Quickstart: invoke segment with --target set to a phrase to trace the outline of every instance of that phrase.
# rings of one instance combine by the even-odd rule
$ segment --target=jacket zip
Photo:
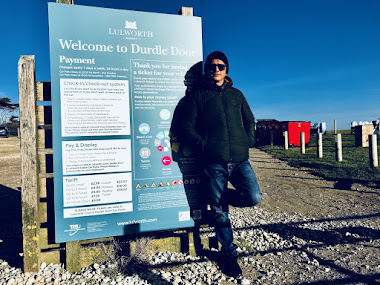
[[[225,116],[226,123],[228,136],[229,144],[229,148],[230,152],[229,150],[230,158],[230,163],[232,163],[232,148],[230,134],[228,122],[227,117],[226,109],[225,105],[223,101],[222,93],[224,89],[223,87],[223,89],[219,91],[219,93],[223,107]]]

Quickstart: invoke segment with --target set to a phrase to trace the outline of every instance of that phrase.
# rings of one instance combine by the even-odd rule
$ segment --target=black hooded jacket
[[[225,83],[220,87],[213,84],[207,84],[195,92],[191,99],[186,104],[183,108],[184,113],[183,122],[183,137],[187,142],[198,145],[202,151],[202,157],[206,163],[216,163],[241,162],[249,158],[249,148],[254,146],[255,140],[255,119],[247,102],[241,91],[233,87],[230,78],[226,77]]]

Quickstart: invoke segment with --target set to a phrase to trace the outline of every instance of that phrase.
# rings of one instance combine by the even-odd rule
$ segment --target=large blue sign
[[[189,227],[193,225],[183,187],[183,183],[197,183],[197,181],[183,181],[177,166],[172,160],[168,134],[174,109],[179,100],[185,93],[184,77],[189,78],[189,71],[192,66],[202,60],[201,19],[197,17],[190,17],[49,3],[49,19],[53,120],[55,225],[56,242],[62,242],[143,232]]]

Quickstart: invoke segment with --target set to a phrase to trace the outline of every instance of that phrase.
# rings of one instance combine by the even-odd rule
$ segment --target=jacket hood
[[[232,87],[233,83],[232,79],[228,76],[226,76],[225,79],[225,83],[229,83],[230,87],[231,85]]]

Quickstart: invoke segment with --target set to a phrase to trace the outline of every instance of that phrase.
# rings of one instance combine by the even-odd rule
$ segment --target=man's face
[[[218,59],[213,59],[211,63],[210,75],[212,79],[216,82],[216,85],[221,86],[224,82],[225,78],[227,74],[226,71],[227,71],[225,63],[222,60]]]

